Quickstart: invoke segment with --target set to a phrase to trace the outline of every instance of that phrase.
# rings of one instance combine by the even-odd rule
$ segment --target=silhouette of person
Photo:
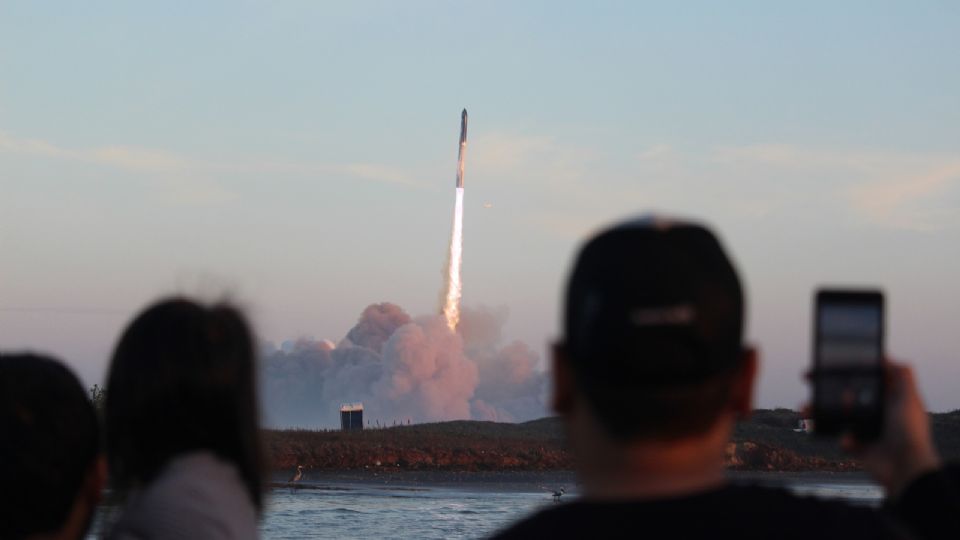
[[[106,465],[101,451],[98,421],[94,407],[76,376],[60,362],[52,358],[28,354],[0,354],[0,521],[0,539],[44,538],[69,540],[83,538],[89,527],[106,479]]]
[[[496,538],[557,538],[642,537],[651,534],[681,538],[959,538],[960,493],[957,468],[943,468],[931,439],[929,423],[909,368],[891,363],[887,421],[883,438],[866,450],[865,466],[887,490],[887,507],[877,510],[793,495],[782,489],[730,483],[725,475],[724,454],[736,421],[750,413],[759,355],[743,342],[744,302],[739,276],[716,238],[707,228],[696,224],[648,217],[615,225],[590,239],[580,250],[567,283],[562,340],[553,347],[553,408],[562,418],[583,488],[581,499],[540,512],[499,533]]]
[[[110,364],[105,413],[107,452],[113,483],[127,501],[109,537],[158,539],[175,538],[256,538],[258,513],[262,506],[262,453],[258,425],[253,336],[241,312],[228,305],[205,306],[181,297],[158,301],[136,317],[122,334]]]

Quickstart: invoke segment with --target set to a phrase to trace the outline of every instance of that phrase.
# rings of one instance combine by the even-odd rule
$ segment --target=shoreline
[[[524,483],[555,478],[571,478],[575,461],[569,449],[561,420],[555,416],[517,424],[476,421],[458,421],[400,426],[373,430],[340,431],[264,430],[263,434],[270,467],[278,481],[286,481],[299,464],[316,477],[382,483],[397,481],[422,481],[434,483],[465,482]],[[732,478],[791,478],[780,474],[799,474],[798,478],[853,478],[858,476],[834,476],[862,471],[862,464],[854,457],[843,452],[835,439],[817,437],[796,429],[799,413],[789,410],[754,410],[750,419],[737,424],[725,451],[726,464]],[[952,413],[931,415],[933,434],[944,460],[960,459],[960,410]]]
[[[413,470],[383,471],[356,470],[334,471],[308,471],[304,473],[304,480],[294,485],[286,482],[287,474],[277,473],[272,474],[268,486],[272,489],[298,489],[328,491],[348,491],[354,489],[399,489],[422,490],[467,488],[478,491],[529,492],[565,486],[570,492],[579,486],[575,471],[569,470],[539,471],[420,471]],[[727,470],[727,478],[734,484],[758,484],[770,486],[781,486],[800,483],[805,484],[850,484],[868,486],[877,484],[863,471],[838,472],[824,471],[755,471]]]

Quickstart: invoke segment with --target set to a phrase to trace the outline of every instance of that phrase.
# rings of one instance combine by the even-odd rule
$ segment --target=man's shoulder
[[[901,538],[900,530],[887,517],[872,509],[795,495],[783,489],[755,486],[730,486],[713,492],[686,497],[631,501],[603,502],[574,501],[541,511],[498,533],[494,538],[570,538],[587,536],[612,538],[629,537],[661,530],[671,531],[684,538],[714,538],[735,534],[739,538],[783,538],[816,536],[820,539],[854,537]]]

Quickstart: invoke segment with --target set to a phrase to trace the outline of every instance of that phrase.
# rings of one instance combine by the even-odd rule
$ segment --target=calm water
[[[549,493],[533,491],[515,491],[503,492],[450,487],[424,488],[383,487],[354,485],[343,490],[305,489],[273,489],[261,529],[264,538],[302,538],[307,536],[333,538],[402,538],[444,539],[483,537],[512,521],[546,504],[553,504]]]
[[[299,489],[271,488],[261,530],[263,538],[400,538],[447,539],[484,537],[515,520],[553,503],[550,493],[542,488],[539,481],[504,484],[479,482],[407,483],[380,484],[350,481],[305,482]],[[881,489],[864,478],[853,475],[770,475],[747,475],[747,480],[764,484],[784,485],[800,494],[847,500],[853,504],[878,505],[883,494]],[[563,483],[572,494],[565,496],[565,500],[572,500],[577,495],[568,475],[554,480]]]

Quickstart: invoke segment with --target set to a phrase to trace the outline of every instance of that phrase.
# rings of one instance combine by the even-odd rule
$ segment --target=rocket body
[[[464,169],[466,153],[467,139],[467,125],[468,115],[466,109],[463,109],[461,119],[461,128],[459,142],[458,161],[458,165],[455,188],[464,188]]]

